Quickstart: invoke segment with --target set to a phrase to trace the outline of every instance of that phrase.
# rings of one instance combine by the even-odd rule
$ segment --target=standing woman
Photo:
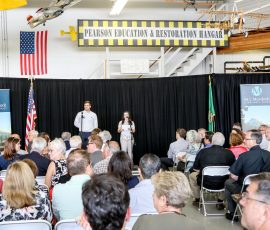
[[[122,119],[119,123],[118,126],[118,133],[121,133],[120,137],[121,149],[123,151],[127,152],[131,159],[133,159],[132,148],[133,150],[134,140],[133,133],[135,133],[135,125],[131,118],[130,113],[127,111],[126,110],[123,114]]]

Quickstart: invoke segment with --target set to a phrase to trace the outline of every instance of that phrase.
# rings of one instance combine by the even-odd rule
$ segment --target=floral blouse
[[[44,192],[38,191],[33,195],[36,202],[36,204],[34,205],[23,208],[18,209],[9,207],[7,204],[7,201],[3,199],[2,194],[0,197],[0,222],[5,221],[29,220],[38,220],[36,219],[46,220],[50,222],[52,219],[52,212],[50,203],[48,197]]]
[[[53,187],[57,184],[59,183],[61,177],[68,175],[67,164],[66,160],[64,159],[65,160],[60,160],[54,161],[55,165],[55,173],[52,178],[52,187]]]

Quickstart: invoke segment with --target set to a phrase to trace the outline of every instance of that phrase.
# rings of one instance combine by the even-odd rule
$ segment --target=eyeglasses
[[[247,192],[243,192],[241,195],[242,200],[243,199],[252,200],[265,204],[270,205],[268,202],[261,200],[260,200],[253,198],[248,197],[248,193]]]
[[[94,142],[88,142],[88,146],[90,144],[94,144]]]
[[[244,138],[244,140],[254,140],[256,139],[250,138]]]

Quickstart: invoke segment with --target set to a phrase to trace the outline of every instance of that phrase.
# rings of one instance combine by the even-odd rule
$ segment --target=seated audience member
[[[35,190],[35,183],[34,176],[30,168],[25,162],[18,161],[11,164],[8,168],[6,178],[3,187],[3,192],[1,197],[0,195],[0,221],[32,220],[41,219],[46,220],[50,222],[52,218],[50,203],[48,199],[46,194],[41,191]]]
[[[24,155],[28,153],[27,151],[21,149],[21,145],[20,144],[20,148],[17,152],[17,154],[22,155]],[[15,134],[11,134],[11,137],[13,137],[20,140],[21,143],[21,139],[19,134],[13,133]]]
[[[49,143],[49,154],[51,161],[48,168],[45,178],[45,183],[49,188],[53,187],[57,184],[60,183],[64,183],[71,178],[68,175],[67,165],[65,156],[65,152],[66,148],[63,140],[59,138],[55,138],[54,140]]]
[[[103,131],[99,128],[96,128],[92,130],[91,135],[97,135],[101,132]]]
[[[268,127],[265,132],[267,133],[265,133],[266,137],[266,138],[268,142],[268,146],[266,150],[270,152],[270,127]]]
[[[109,131],[105,130],[101,131],[98,135],[102,138],[104,144],[105,143],[109,143],[109,142],[112,138],[112,137]]]
[[[145,154],[140,160],[138,169],[141,181],[133,188],[129,190],[130,198],[130,202],[131,212],[135,214],[144,213],[155,213],[156,211],[154,207],[152,196],[153,194],[154,188],[151,182],[151,177],[155,174],[159,172],[161,165],[160,160],[156,155],[152,154],[148,153],[150,154]]]
[[[126,222],[128,222],[130,218],[130,212],[129,203],[130,201],[129,194],[126,187],[119,178],[115,178],[113,175],[102,174],[91,177],[93,178],[85,183],[83,187],[82,196],[84,211],[80,223],[84,229],[89,230],[116,230],[125,229]]]
[[[34,161],[33,161],[29,159],[24,159],[21,161],[25,163],[29,166],[33,173],[35,179],[38,175],[38,170],[37,166]],[[41,184],[37,184],[39,183],[35,180],[35,189],[39,191],[41,191],[47,194],[48,195],[49,195],[49,191],[47,186],[45,184],[45,179],[42,186]]]
[[[45,139],[47,144],[46,148],[44,148],[43,155],[44,156],[48,158],[49,160],[49,150],[48,146],[50,141],[50,137],[48,133],[46,132],[42,132],[38,134],[38,137],[41,137]]]
[[[82,147],[82,140],[80,136],[78,135],[74,136],[73,135],[70,139],[69,144],[70,142],[70,149],[66,151],[65,157],[68,158],[70,152],[76,149],[81,149]]]
[[[208,131],[206,131],[204,141],[203,139],[204,148],[208,148],[212,146],[212,138],[214,134],[214,132]]]
[[[240,201],[242,208],[243,215],[242,213],[241,223],[244,228],[248,230],[270,230],[270,173],[261,173],[255,176],[250,178],[251,182],[246,191],[242,194],[242,198]]]
[[[88,151],[90,158],[91,163],[92,161],[92,166],[94,167],[96,163],[97,163],[102,160],[103,160],[102,153],[101,149],[103,145],[103,142],[100,136],[96,135],[92,135],[89,137],[89,141],[87,147],[87,153]]]
[[[186,134],[186,130],[182,128],[178,128],[176,131],[176,138],[177,140],[175,142],[171,143],[167,154],[168,157],[162,157],[161,160],[161,165],[164,170],[168,170],[168,167],[173,167],[177,153],[182,152],[186,152],[188,149],[188,145],[189,145],[188,141],[185,140]]]
[[[134,188],[139,182],[139,181],[138,177],[134,176],[132,176],[132,170],[133,166],[132,161],[128,154],[126,152],[122,151],[118,151],[112,156],[109,162],[108,169],[108,173],[110,173],[119,178],[120,178],[125,185],[128,186],[128,189]]]
[[[242,132],[241,131],[237,131],[233,129],[230,135],[229,139],[229,143],[231,147],[229,149],[234,155],[237,160],[239,156],[239,155],[243,153],[248,151],[248,149],[243,146],[244,136]]]
[[[64,142],[66,146],[66,151],[67,151],[71,148],[70,143],[71,133],[69,132],[62,132],[61,137]]]
[[[28,138],[27,136],[28,142],[27,151],[29,154],[32,148],[31,145],[32,147],[32,143],[33,139],[37,137],[38,135],[38,131],[34,130],[31,130],[28,134]]]
[[[38,176],[45,176],[50,163],[50,160],[47,158],[43,156],[44,149],[47,147],[47,143],[45,139],[40,137],[37,137],[32,140],[31,151],[29,154],[21,156],[20,157],[21,160],[25,159],[29,159],[35,162],[36,165],[38,169]]]
[[[232,129],[236,129],[240,131],[242,131],[242,127],[241,123],[237,122],[235,122],[232,127]]]
[[[94,174],[99,174],[106,173],[108,172],[108,168],[109,162],[114,153],[120,151],[120,147],[118,143],[115,141],[110,141],[107,146],[107,143],[103,149],[103,160],[95,164],[94,169]]]
[[[201,139],[197,132],[194,130],[189,130],[186,135],[186,139],[189,143],[189,146],[187,151],[186,154],[178,157],[179,162],[177,166],[177,170],[180,171],[184,172],[185,171],[187,172],[193,166],[196,156],[199,151],[201,147]]]
[[[66,219],[74,219],[78,217],[82,213],[83,209],[82,200],[81,196],[83,184],[90,179],[90,177],[93,173],[92,166],[91,168],[89,157],[85,150],[73,150],[69,155],[67,159],[67,166],[69,174],[72,178],[64,184],[58,184],[54,187],[52,199],[52,204],[53,212],[55,216],[58,221]]]
[[[190,185],[193,192],[193,195],[195,199],[193,203],[194,206],[198,206],[199,202],[200,193],[200,189],[202,178],[202,172],[205,167],[210,166],[230,166],[235,162],[235,158],[232,152],[222,147],[225,142],[225,138],[223,134],[218,132],[213,135],[212,140],[212,147],[202,149],[196,157],[193,168],[194,172],[189,175],[190,181]],[[215,177],[204,177],[204,186],[210,189],[219,189],[224,188],[224,182],[229,177],[225,176],[219,176]],[[218,204],[216,209],[224,209],[224,204]],[[220,194],[218,201],[221,202],[223,201],[223,194]]]
[[[20,140],[16,138],[12,137],[10,137],[5,141],[4,146],[3,156],[2,154],[0,157],[0,171],[2,170],[6,170],[9,165],[10,164],[15,161],[19,158],[19,155],[17,154],[17,150],[18,152],[20,148]]]
[[[266,137],[266,131],[268,127],[267,125],[263,124],[259,126],[258,131],[260,131],[262,135],[262,140],[260,144],[260,148],[263,149],[267,150],[268,146],[268,141]]]
[[[200,148],[203,148],[204,146],[204,141],[205,135],[207,131],[207,130],[203,128],[199,128],[201,129],[198,129],[198,134],[201,140],[201,143]]]
[[[262,135],[259,131],[255,130],[251,130],[246,133],[244,141],[245,146],[250,150],[243,154],[241,154],[235,163],[231,166],[229,170],[231,174],[230,175],[230,179],[227,180],[225,184],[225,196],[227,200],[228,204],[228,213],[226,213],[226,218],[230,220],[233,218],[234,210],[235,212],[236,205],[231,196],[233,194],[240,193],[244,179],[247,175],[260,173],[261,172],[270,172],[270,154],[268,151],[261,149],[259,145],[262,139]]]
[[[151,179],[154,187],[153,199],[154,205],[158,213],[157,215],[143,215],[138,218],[134,225],[132,229],[135,230],[164,230],[162,229],[171,230],[188,230],[203,229],[202,226],[185,216],[182,212],[192,193],[189,184],[188,180],[184,174],[180,172],[167,172],[156,173]]]

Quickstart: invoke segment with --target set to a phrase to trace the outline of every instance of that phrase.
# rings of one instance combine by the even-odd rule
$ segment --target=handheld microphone
[[[81,113],[81,118],[84,118],[83,114],[83,110]]]

